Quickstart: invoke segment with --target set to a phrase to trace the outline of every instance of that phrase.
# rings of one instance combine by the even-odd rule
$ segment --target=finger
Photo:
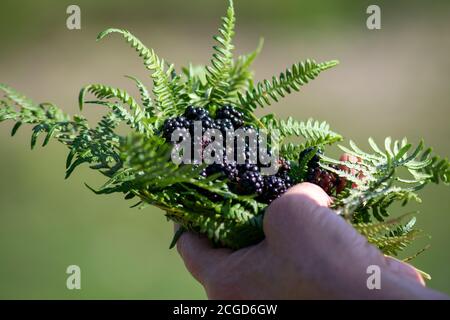
[[[423,278],[419,272],[413,267],[409,264],[405,262],[399,260],[393,257],[389,256],[385,256],[386,260],[388,266],[392,271],[407,277],[412,280],[417,282],[424,286],[425,286],[425,282]]]
[[[212,270],[226,258],[227,258],[232,251],[228,249],[213,248],[210,242],[206,237],[195,234],[196,233],[185,231],[180,237],[177,243],[177,249],[184,262],[186,267],[196,280],[203,284],[207,281],[209,272]]]
[[[331,198],[317,185],[309,183],[301,183],[291,188],[281,197],[273,202],[266,211],[263,223],[264,231],[267,237],[271,237],[273,233],[284,232],[283,230],[289,230],[294,227],[295,224],[300,223],[304,220],[308,222],[310,216],[315,212],[317,208],[330,206]]]

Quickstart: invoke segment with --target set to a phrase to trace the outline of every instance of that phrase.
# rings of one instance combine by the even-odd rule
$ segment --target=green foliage
[[[244,112],[244,123],[267,130],[279,141],[281,156],[291,161],[292,169],[290,173],[296,183],[304,181],[307,165],[315,152],[299,161],[299,152],[311,147],[317,151],[342,140],[342,136],[332,131],[327,123],[310,120],[303,122],[290,117],[286,120],[278,119],[272,114],[259,118],[252,112],[258,107],[263,107],[300,88],[318,76],[321,72],[337,65],[337,61],[317,63],[312,59],[297,63],[278,76],[254,85],[251,65],[261,50],[262,40],[254,52],[234,58],[232,41],[235,27],[234,4],[230,1],[226,16],[222,20],[210,67],[188,65],[179,75],[172,64],[168,64],[127,30],[110,28],[99,34],[98,40],[114,33],[121,35],[143,60],[144,65],[151,73],[153,87],[150,91],[143,82],[132,76],[128,76],[139,89],[140,99],[135,99],[125,90],[101,84],[90,84],[81,89],[79,97],[80,110],[86,103],[106,106],[107,112],[95,127],[91,128],[82,116],[69,117],[54,105],[47,103],[37,104],[9,87],[0,84],[0,90],[5,95],[0,101],[0,121],[13,120],[12,136],[24,123],[33,125],[31,144],[34,148],[40,134],[45,134],[43,146],[53,137],[70,148],[66,163],[66,178],[81,164],[88,164],[92,169],[100,171],[108,180],[99,189],[89,188],[99,194],[123,193],[126,199],[138,199],[134,206],[153,205],[165,211],[167,218],[181,224],[181,231],[176,234],[172,246],[183,230],[191,230],[207,235],[215,244],[232,248],[240,248],[257,242],[264,238],[262,223],[266,206],[249,196],[239,196],[229,189],[227,181],[218,175],[205,178],[199,174],[204,167],[184,164],[178,165],[169,159],[173,148],[160,135],[165,119],[181,114],[188,105],[203,106],[213,113],[218,106],[229,103]],[[413,151],[406,139],[396,142],[387,137],[383,151],[370,138],[369,143],[373,150],[369,153],[363,151],[350,141],[350,147],[340,147],[344,152],[361,159],[356,163],[321,156],[321,167],[337,174],[346,184],[333,201],[334,208],[371,242],[388,254],[397,254],[419,233],[414,227],[414,218],[403,225],[400,218],[390,218],[389,207],[396,202],[421,201],[416,192],[430,182],[450,184],[450,161],[431,155],[431,149],[424,150],[422,141]],[[117,128],[122,122],[131,128],[129,134],[117,134]],[[95,99],[86,101],[87,95],[92,95]],[[212,201],[212,194],[217,200]]]
[[[313,60],[308,60],[293,65],[278,77],[272,77],[272,81],[265,80],[261,83],[259,83],[252,89],[243,94],[238,93],[240,104],[244,107],[254,111],[258,106],[263,107],[271,104],[271,99],[278,102],[279,98],[291,93],[293,91],[299,91],[301,86],[307,84],[310,80],[314,80],[321,72],[337,65],[338,61],[335,60],[321,63],[317,63]]]
[[[234,35],[235,21],[235,15],[233,1],[230,0],[226,17],[222,18],[223,23],[219,30],[219,35],[215,36],[214,39],[219,44],[213,47],[215,52],[211,61],[212,66],[206,66],[207,73],[206,77],[208,84],[208,94],[212,103],[223,103],[225,97],[227,97],[230,90],[230,82],[229,80],[233,66],[233,53],[234,45],[231,43]]]
[[[98,35],[97,40],[101,40],[106,36],[112,33],[120,33],[128,43],[137,51],[139,56],[143,58],[144,66],[152,72],[151,76],[154,84],[153,91],[157,103],[155,107],[157,116],[166,116],[172,113],[176,113],[181,108],[185,106],[183,98],[181,100],[182,92],[182,88],[179,83],[179,76],[171,77],[175,67],[170,64],[166,71],[165,65],[165,61],[157,56],[153,49],[149,49],[137,38],[128,31],[120,29],[111,28],[102,32]]]

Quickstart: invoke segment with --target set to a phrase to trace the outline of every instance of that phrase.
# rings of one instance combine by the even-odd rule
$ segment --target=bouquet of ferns
[[[210,66],[196,67],[190,65],[179,73],[127,30],[109,29],[99,34],[98,41],[113,34],[121,36],[136,51],[151,74],[153,85],[151,92],[136,77],[129,77],[139,89],[140,96],[137,100],[124,90],[100,84],[91,84],[82,88],[79,97],[80,110],[86,103],[104,106],[107,112],[95,127],[91,127],[83,116],[68,116],[54,105],[47,103],[37,104],[5,85],[0,85],[4,97],[0,102],[0,121],[13,120],[12,136],[24,123],[33,125],[31,143],[32,148],[36,145],[39,135],[44,135],[43,142],[44,146],[53,138],[69,147],[66,177],[70,176],[76,167],[85,163],[106,177],[106,183],[97,189],[90,188],[97,194],[123,193],[126,199],[137,199],[136,206],[152,205],[162,209],[168,218],[181,225],[172,244],[185,229],[206,235],[214,244],[236,249],[256,243],[264,238],[262,223],[266,207],[294,184],[306,181],[318,184],[333,198],[333,208],[371,242],[386,254],[395,255],[409,243],[419,232],[414,226],[415,218],[398,217],[389,219],[389,208],[395,201],[405,205],[410,201],[420,201],[417,191],[429,183],[450,183],[449,161],[435,156],[420,142],[415,148],[404,139],[399,141],[387,138],[381,148],[370,138],[371,152],[362,151],[351,140],[348,147],[338,146],[346,153],[359,161],[338,160],[326,156],[325,148],[342,140],[340,135],[332,131],[327,123],[310,120],[303,122],[292,118],[280,119],[271,113],[259,118],[254,113],[255,109],[269,105],[313,80],[322,72],[337,65],[338,61],[318,62],[308,60],[295,64],[270,80],[254,83],[253,74],[249,68],[261,49],[262,42],[254,52],[234,58],[232,40],[234,33],[235,19],[234,4],[230,1],[226,16],[222,20]],[[200,147],[200,152],[181,163],[173,162],[174,147],[180,139],[173,140],[175,131],[181,140]],[[261,151],[249,147],[261,144],[262,131],[270,133],[272,138],[267,142],[267,156],[276,156],[276,170],[271,174],[264,174],[262,169],[267,169],[267,162],[262,161]],[[241,153],[236,152],[235,140],[225,142],[207,135],[209,129],[221,133],[238,129],[246,135]],[[212,145],[220,143],[224,153],[214,149],[214,164],[201,161]],[[116,129],[121,122],[130,127],[129,134],[119,135]],[[200,125],[200,139],[191,139],[197,125]],[[232,155],[244,157],[242,163],[232,159]]]

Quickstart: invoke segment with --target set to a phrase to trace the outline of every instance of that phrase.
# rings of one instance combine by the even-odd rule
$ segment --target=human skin
[[[263,226],[266,238],[258,244],[235,251],[222,248],[213,248],[206,238],[187,231],[178,240],[177,248],[188,270],[204,286],[208,298],[213,299],[448,299],[447,295],[425,288],[423,280],[413,267],[398,260],[384,256],[378,249],[371,245],[348,223],[329,208],[330,198],[320,187],[309,183],[302,183],[291,188],[281,197],[273,202],[266,211]],[[367,280],[371,273],[367,273],[367,268],[372,265],[380,266],[381,289],[368,289]]]

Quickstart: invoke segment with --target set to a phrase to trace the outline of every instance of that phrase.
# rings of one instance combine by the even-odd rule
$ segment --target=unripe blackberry
[[[333,191],[336,187],[339,181],[337,175],[318,166],[314,168],[309,168],[306,179],[307,182],[313,183],[321,187],[327,194],[331,195]]]
[[[272,176],[265,176],[264,179],[264,189],[262,194],[260,198],[260,201],[267,203],[271,203],[271,202],[279,197],[288,190],[287,189],[287,188],[285,180],[275,175],[270,175]]]
[[[242,126],[244,124],[243,119],[244,114],[236,109],[232,106],[231,105],[227,105],[222,107],[217,111],[216,116],[217,119],[230,119],[233,124],[234,128],[238,128]]]
[[[205,108],[199,107],[190,106],[186,108],[184,115],[188,120],[200,120],[204,118],[205,117],[209,117],[209,112]]]
[[[283,158],[279,158],[278,161],[279,168],[278,169],[278,174],[281,175],[286,174],[291,170],[291,166],[288,160],[287,160]]]
[[[163,126],[163,137],[170,141],[171,138],[172,132],[178,129],[189,129],[190,124],[188,120],[184,117],[183,116],[180,116],[172,118],[166,120]]]
[[[237,190],[239,194],[247,195],[254,194],[261,195],[263,191],[264,186],[264,182],[263,178],[260,174],[259,172],[248,171],[239,176],[239,182],[238,180]]]

